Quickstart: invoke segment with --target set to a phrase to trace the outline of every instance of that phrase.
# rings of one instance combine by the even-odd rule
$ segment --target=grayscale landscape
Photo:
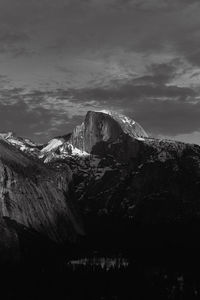
[[[178,299],[191,300],[200,298],[200,241],[200,57],[199,46],[200,24],[200,2],[195,0],[36,0],[0,0],[0,253],[1,299],[84,299],[88,300],[151,299],[157,300]]]

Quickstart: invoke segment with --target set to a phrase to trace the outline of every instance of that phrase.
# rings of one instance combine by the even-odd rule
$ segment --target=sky
[[[92,110],[110,109],[127,115],[140,123],[150,136],[161,138],[165,137],[191,143],[200,144],[200,0],[194,0],[16,0],[0,0],[0,131],[14,131],[18,135],[30,138],[38,142],[45,142],[54,136],[68,133],[77,125],[81,123],[87,111]]]

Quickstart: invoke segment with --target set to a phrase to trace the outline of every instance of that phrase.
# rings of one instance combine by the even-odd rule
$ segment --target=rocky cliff
[[[167,140],[149,138],[140,125],[126,117],[113,112],[88,112],[82,125],[76,127],[69,139],[64,141],[55,149],[46,154],[46,161],[53,164],[65,162],[71,168],[73,175],[75,193],[84,214],[92,214],[98,216],[112,216],[132,219],[138,222],[146,223],[167,222],[177,221],[188,218],[198,217],[200,210],[200,188],[199,184],[200,180],[200,146]],[[69,152],[69,147],[75,147],[81,152],[75,154]]]
[[[80,220],[68,195],[68,185],[72,176],[71,171],[67,168],[62,172],[58,172],[46,166],[37,159],[33,159],[11,145],[1,139],[0,144],[0,224],[3,234],[0,238],[2,247],[12,244],[11,248],[16,247],[19,241],[18,233],[18,229],[23,228],[37,233],[48,238],[54,242],[75,241],[78,235],[84,234]]]
[[[3,135],[0,144],[1,199],[2,228],[7,228],[4,221],[11,220],[42,233],[57,242],[67,239],[72,240],[83,232],[77,212],[73,205],[77,202],[88,231],[99,232],[103,235],[110,230],[117,234],[125,221],[132,224],[125,232],[131,233],[135,224],[149,225],[154,223],[159,229],[161,224],[181,224],[200,219],[200,146],[162,139],[149,138],[144,130],[139,124],[123,115],[112,112],[91,112],[87,113],[83,123],[75,128],[72,133],[54,138],[45,145],[37,145],[27,140],[20,139],[11,135]],[[17,240],[17,235],[13,230],[4,232],[5,237],[10,236],[9,240]],[[68,184],[70,184],[70,197],[68,191]]]
[[[143,137],[147,137],[147,135],[140,125],[134,121],[122,115],[117,114],[112,112],[104,113],[106,112],[101,112],[89,111],[86,116],[84,121],[81,125],[76,127],[72,133],[71,137],[69,141],[72,145],[79,149],[90,153],[96,144],[103,141],[114,142],[116,141],[125,134],[129,134],[133,138]]]

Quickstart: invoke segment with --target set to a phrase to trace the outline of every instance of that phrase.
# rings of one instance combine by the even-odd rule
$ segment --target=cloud
[[[89,110],[97,110],[105,108],[116,110],[129,116],[137,121],[153,136],[180,136],[192,140],[191,133],[200,131],[199,114],[200,116],[200,103],[198,93],[191,88],[167,85],[169,78],[173,78],[175,73],[173,68],[162,65],[154,66],[148,68],[153,74],[147,78],[142,78],[112,81],[109,86],[100,86],[96,88],[44,90],[34,90],[28,91],[22,88],[0,89],[0,125],[1,131],[11,131],[14,129],[20,136],[28,136],[37,141],[44,142],[55,136],[68,133],[72,131],[74,127],[82,122],[85,114]],[[168,69],[168,76],[162,78],[162,81],[153,75],[156,70],[163,71]],[[194,139],[198,136],[194,134]]]
[[[40,106],[30,109],[30,106],[26,103],[22,101],[19,101],[14,103],[7,105],[0,103],[0,132],[13,131],[19,136],[28,137],[35,141],[44,143],[55,136],[65,134],[71,132],[74,127],[75,126],[82,121],[83,117],[78,115],[70,118],[68,117],[67,113],[64,115],[56,114],[56,112],[50,110]]]
[[[2,54],[11,53],[21,63],[16,65],[20,72],[15,77],[15,82],[18,77],[23,75],[24,82],[29,78],[29,84],[32,85],[33,79],[30,75],[37,66],[39,72],[33,75],[41,81],[51,81],[53,86],[53,79],[59,77],[59,82],[76,83],[81,85],[84,79],[90,81],[93,72],[93,77],[102,77],[106,65],[122,65],[122,61],[126,61],[126,71],[138,72],[138,63],[142,69],[152,61],[149,55],[153,53],[157,58],[162,54],[166,56],[183,57],[194,65],[199,65],[198,40],[200,22],[199,17],[200,6],[197,1],[175,0],[97,0],[77,0],[69,1],[65,0],[52,1],[54,0],[28,1],[2,0],[0,4],[0,42]],[[13,71],[11,75],[15,74],[16,66],[12,64]],[[28,54],[32,56],[30,60],[25,59]],[[107,77],[110,71],[106,70]]]
[[[62,90],[57,90],[57,98],[62,99],[71,99],[71,102],[84,104],[93,103],[93,108],[105,108],[117,110],[126,114],[140,122],[149,133],[155,136],[159,134],[168,135],[178,135],[191,133],[200,130],[200,124],[199,119],[200,111],[199,92],[190,87],[182,87],[169,84],[170,81],[176,77],[177,69],[171,62],[169,65],[165,64],[150,65],[149,70],[150,74],[145,76],[134,78],[128,78],[120,80],[114,80],[105,86],[101,86],[93,88],[89,88]]]
[[[200,130],[198,133],[198,131],[194,131],[196,132],[193,132],[189,134],[184,134],[178,135],[171,137],[168,138],[173,139],[175,140],[189,143],[193,143],[200,144]],[[162,136],[161,138],[163,138]]]
[[[76,125],[82,122],[87,109],[80,105],[75,105],[69,101],[58,99],[58,93],[54,91],[48,91],[36,90],[28,91],[22,88],[2,88],[0,91],[0,132],[9,131],[15,131],[17,135],[30,138],[36,141],[42,142],[46,142],[55,136],[70,133]]]
[[[172,44],[176,49],[177,43],[180,47],[189,37],[195,28],[195,32],[199,27],[198,15],[198,1],[174,0],[103,0],[91,0],[85,1],[81,0],[65,1],[61,0],[55,1],[51,0],[29,1],[2,0],[0,4],[0,23],[3,27],[3,31],[7,29],[7,40],[25,41],[27,35],[33,39],[35,48],[43,47],[46,51],[52,49],[58,53],[58,50],[69,53],[79,53],[87,51],[96,51],[107,48],[121,47],[125,49],[131,49],[134,51],[146,51],[152,49],[156,50],[165,47],[167,43]],[[156,12],[160,9],[160,13]],[[184,32],[187,34],[180,34]]]
[[[121,0],[117,1],[122,4],[120,5],[128,5],[129,7],[131,6],[139,10],[148,10],[146,11],[153,10],[170,10],[178,7],[179,8],[185,7],[189,5],[191,5],[198,2],[198,0],[172,0],[174,1],[168,0],[148,0],[150,1],[142,0]]]
[[[125,112],[139,121],[149,131],[155,135],[159,134],[172,135],[188,134],[199,130],[198,116],[199,112],[199,96],[200,86],[199,82],[200,62],[199,40],[200,36],[200,2],[195,0],[47,0],[0,0],[0,49],[1,71],[4,77],[0,77],[0,104],[5,116],[1,113],[3,128],[5,124],[14,127],[17,120],[19,133],[26,133],[23,127],[28,121],[24,115],[30,116],[30,126],[28,125],[27,133],[40,138],[42,133],[49,135],[59,134],[58,130],[65,131],[71,130],[70,123],[74,124],[80,120],[87,110],[106,107]],[[17,113],[17,108],[22,118],[15,117],[13,112]],[[39,115],[43,117],[44,123],[40,124]],[[6,116],[10,123],[6,123]],[[34,118],[38,125],[34,125]]]
[[[30,37],[25,33],[22,31],[11,30],[5,29],[2,25],[2,27],[0,30],[0,53],[3,54],[10,54],[13,56],[21,56],[28,54],[29,52],[26,46],[26,44],[30,41]]]
[[[116,91],[110,90],[108,98],[108,89],[104,95],[105,90],[91,91],[87,91],[85,99],[91,98],[87,96],[92,95],[91,99],[96,100],[99,106],[120,111],[128,115],[140,123],[150,134],[155,135],[159,134],[168,135],[174,135],[186,133],[190,133],[196,130],[200,130],[199,116],[200,112],[200,103],[193,103],[189,101],[185,101],[188,97],[188,93],[193,93],[192,91],[175,87],[162,90],[162,94],[158,94],[158,90],[156,88],[156,93],[149,94],[149,87],[140,87],[136,95],[134,88],[127,90],[124,95],[125,85],[121,91]],[[148,91],[144,97],[144,88],[148,89]],[[179,95],[181,90],[182,96]],[[84,101],[82,97],[80,101]]]
[[[32,138],[35,138],[34,132],[39,130],[43,131],[44,138],[45,140],[45,130],[49,131],[49,127],[51,123],[52,117],[53,117],[50,112],[42,108],[38,109],[30,110],[26,103],[21,101],[7,105],[0,103],[0,132],[7,131],[15,131],[19,135]]]

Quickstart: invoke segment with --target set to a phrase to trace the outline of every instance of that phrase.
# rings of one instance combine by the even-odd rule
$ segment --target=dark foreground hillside
[[[83,123],[75,128],[71,134],[55,137],[45,145],[38,145],[27,139],[23,139],[9,134],[0,135],[0,275],[1,295],[3,299],[136,299],[199,299],[200,295],[200,166],[200,146],[165,140],[150,139],[139,124],[125,116],[110,112],[88,112]]]
[[[21,234],[21,242],[23,257],[20,263],[13,265],[8,264],[1,267],[1,294],[4,299],[124,299],[195,299],[199,299],[200,293],[200,255],[200,246],[198,242],[199,230],[195,229],[198,224],[185,224],[185,227],[173,226],[170,230],[162,225],[159,230],[154,228],[135,228],[133,232],[125,236],[123,230],[110,233],[107,226],[104,237],[99,234],[94,237],[93,233],[86,239],[80,240],[78,245],[67,245],[59,247],[44,239],[37,236],[30,237],[27,233]],[[132,240],[127,245],[127,240],[132,235]],[[196,239],[195,245],[190,243]]]

